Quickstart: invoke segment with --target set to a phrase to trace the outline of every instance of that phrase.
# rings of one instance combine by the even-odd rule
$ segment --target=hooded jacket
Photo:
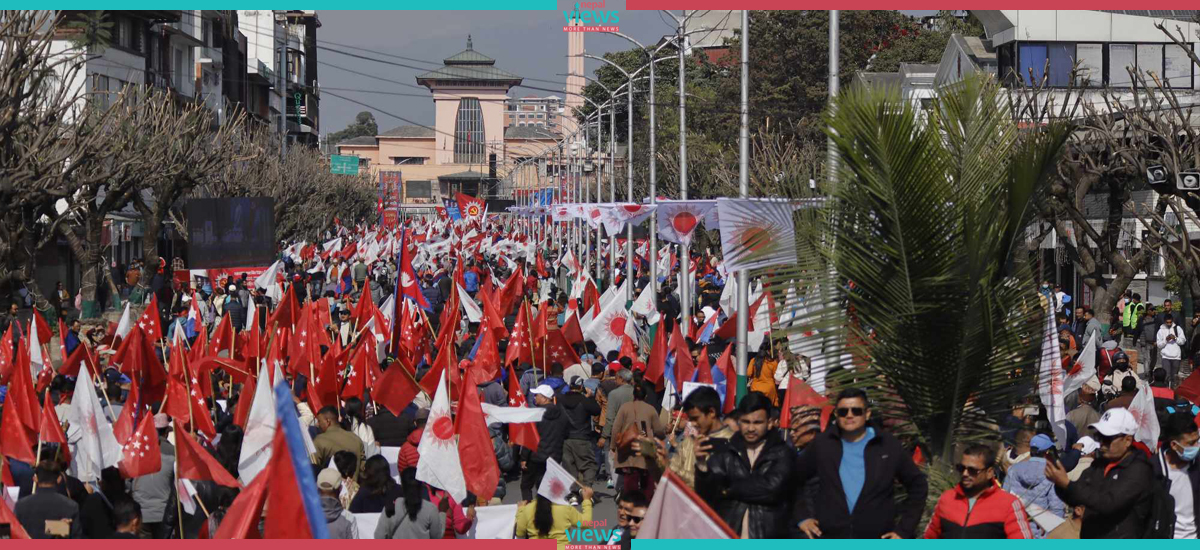
[[[537,452],[533,454],[532,460],[545,462],[548,458],[553,458],[557,462],[561,463],[563,459],[563,446],[569,425],[565,412],[561,406],[551,403],[544,406],[545,412],[543,419],[536,425],[540,439]]]
[[[591,418],[601,414],[601,409],[595,399],[574,391],[568,393],[562,397],[561,402],[569,421],[569,429],[565,439],[590,440],[593,433]]]
[[[742,532],[744,519],[749,511],[748,533],[751,539],[782,538],[789,534],[788,520],[791,516],[792,494],[795,489],[793,477],[794,451],[785,443],[777,430],[772,430],[766,434],[762,450],[751,467],[746,442],[740,433],[733,436],[726,447],[709,457],[705,471],[697,467],[695,482],[697,491],[714,509],[736,534]]]
[[[1086,509],[1081,528],[1080,539],[1101,538],[1105,539],[1124,538],[1141,538],[1144,533],[1150,511],[1151,487],[1154,477],[1153,466],[1142,451],[1132,447],[1125,458],[1112,465],[1106,460],[1098,459],[1081,475],[1079,480],[1070,482],[1065,489],[1055,489],[1059,496],[1068,506],[1083,505]]]
[[[923,512],[928,492],[928,483],[925,475],[913,462],[910,454],[894,436],[876,427],[874,436],[866,445],[864,451],[866,478],[854,510],[849,510],[839,471],[843,453],[840,431],[835,424],[814,438],[797,462],[797,469],[794,486],[800,486],[816,475],[819,480],[818,496],[813,500],[819,504],[816,510],[809,509],[804,499],[797,499],[795,521],[799,523],[810,518],[817,519],[823,538],[854,538],[877,539],[890,532],[894,532],[906,539],[914,538]],[[897,481],[906,488],[906,498],[897,505],[894,496],[894,486]]]
[[[338,498],[325,496],[320,496],[320,502],[329,531],[330,539],[357,539],[358,535],[357,524],[349,515],[342,506]]]
[[[1065,517],[1066,509],[1065,505],[1055,492],[1054,483],[1045,477],[1046,459],[1039,457],[1032,457],[1013,466],[1008,470],[1003,489],[1017,498],[1025,505],[1036,505],[1060,518]],[[1046,532],[1037,522],[1031,522],[1033,538],[1045,538]]]
[[[924,535],[925,539],[1028,539],[1033,538],[1025,511],[1019,499],[1013,495],[993,485],[977,495],[974,504],[970,504],[960,484],[944,492],[939,499]]]

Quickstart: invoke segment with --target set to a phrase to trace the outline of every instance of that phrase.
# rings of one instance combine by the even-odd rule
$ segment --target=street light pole
[[[678,70],[679,104],[679,140],[680,144],[679,159],[680,200],[688,200],[686,125],[685,76],[686,25],[687,21],[686,10],[680,10],[683,17],[679,20],[678,33],[678,46],[679,66]],[[680,264],[679,294],[681,305],[681,319],[685,326],[691,326],[692,294],[690,268],[690,245],[680,244]]]
[[[830,109],[836,108],[833,100],[839,93],[839,50],[840,10],[830,10],[828,79],[828,87],[830,99]],[[832,137],[827,137],[827,176],[831,185],[834,181],[838,158]]]
[[[748,198],[748,176],[749,134],[748,128],[749,40],[749,23],[748,10],[742,10],[741,59],[741,84],[739,157],[739,184],[740,198]],[[736,351],[737,359],[736,369],[738,378],[737,393],[739,400],[746,392],[747,385],[748,349],[748,289],[749,285],[748,272],[744,269],[737,272],[737,347]]]

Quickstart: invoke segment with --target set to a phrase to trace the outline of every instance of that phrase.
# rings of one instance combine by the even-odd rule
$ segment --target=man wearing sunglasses
[[[1015,496],[996,485],[994,466],[997,452],[984,444],[974,444],[967,448],[955,468],[960,477],[960,483],[953,488],[944,492],[939,499],[924,535],[928,539],[1032,539],[1032,532],[1022,505]]]
[[[910,454],[894,436],[870,425],[871,414],[865,391],[851,387],[840,392],[835,403],[836,426],[818,435],[798,460],[794,486],[802,486],[815,475],[819,480],[818,505],[815,510],[801,498],[796,499],[794,518],[803,536],[811,538],[884,538],[888,539],[913,538],[924,509],[928,488],[927,478],[913,462]],[[897,509],[894,493],[895,481],[906,487],[906,496]]]
[[[1047,460],[1045,476],[1055,483],[1057,493],[1064,502],[1071,506],[1083,505],[1087,511],[1081,527],[1080,539],[1142,538],[1146,531],[1150,513],[1152,484],[1154,480],[1153,467],[1145,453],[1134,447],[1134,436],[1139,424],[1131,412],[1122,408],[1106,410],[1100,421],[1090,426],[1098,433],[1101,445],[1100,456],[1080,477],[1078,481],[1070,481],[1067,471],[1058,460]]]

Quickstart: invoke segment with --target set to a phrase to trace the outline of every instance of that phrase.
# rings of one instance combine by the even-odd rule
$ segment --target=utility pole
[[[742,28],[741,45],[741,84],[739,157],[739,185],[740,197],[744,199],[748,197],[748,152],[749,134],[748,130],[749,38],[749,10],[743,10],[741,24]],[[744,269],[737,272],[737,320],[736,324],[737,338],[737,362],[736,367],[738,379],[737,396],[739,401],[747,392],[748,342],[748,289],[749,285],[748,272]]]
[[[680,200],[688,200],[686,125],[685,63],[687,10],[682,10],[678,28],[678,45],[679,66],[678,70],[679,122],[679,139],[680,145],[679,156]],[[690,268],[690,244],[686,245],[680,244],[680,263],[679,294],[681,305],[681,318],[686,324],[691,322],[691,311],[693,302],[692,295]]]
[[[828,87],[830,99],[830,108],[835,109],[834,101],[839,91],[839,52],[840,14],[839,10],[830,10],[828,80]],[[837,156],[834,142],[832,137],[827,137],[827,177],[830,185],[836,180]]]
[[[657,203],[656,169],[656,153],[655,82],[655,71],[654,54],[642,49],[647,55],[649,67],[649,115],[650,119],[649,138],[649,198],[651,206]],[[647,257],[650,271],[649,283],[652,303],[657,304],[658,299],[657,278],[657,212],[650,216]],[[633,291],[632,284],[629,290]]]

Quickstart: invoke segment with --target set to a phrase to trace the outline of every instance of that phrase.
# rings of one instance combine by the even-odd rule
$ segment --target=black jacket
[[[562,397],[561,402],[569,422],[569,428],[565,439],[590,440],[595,431],[592,429],[591,418],[600,414],[601,410],[595,399],[578,392],[570,392]]]
[[[414,430],[414,422],[412,416],[405,411],[398,417],[385,407],[380,407],[375,415],[366,421],[373,431],[376,441],[380,446],[389,447],[402,447],[408,436]]]
[[[833,539],[850,538],[877,539],[891,531],[906,539],[914,538],[928,496],[928,483],[925,475],[913,462],[909,453],[894,436],[875,426],[875,435],[866,445],[864,456],[867,473],[863,487],[853,511],[849,510],[839,471],[843,450],[840,430],[834,425],[816,437],[797,461],[796,486],[802,485],[814,476],[819,478],[817,509],[811,510],[804,498],[796,498],[793,520],[796,524],[810,518],[817,519],[823,538]],[[906,488],[906,497],[897,507],[893,487],[897,481]]]
[[[726,447],[709,457],[706,471],[696,469],[696,490],[708,502],[735,533],[741,533],[743,519],[749,510],[749,535],[753,540],[787,537],[793,496],[796,488],[793,479],[794,451],[782,438],[777,429],[767,434],[763,447],[752,468],[749,461],[745,440],[740,433],[733,436]]]
[[[1080,538],[1123,539],[1141,538],[1146,528],[1151,502],[1151,484],[1154,479],[1154,467],[1142,451],[1132,447],[1127,456],[1106,472],[1108,461],[1096,460],[1081,476],[1078,481],[1072,482],[1064,489],[1056,489],[1057,494],[1068,506],[1083,505],[1086,509],[1081,528]]]
[[[536,425],[540,439],[537,452],[533,454],[532,460],[543,462],[550,458],[554,458],[557,462],[561,463],[563,459],[563,445],[569,426],[566,414],[561,406],[554,404],[548,404],[544,407],[546,411],[542,420]]]

